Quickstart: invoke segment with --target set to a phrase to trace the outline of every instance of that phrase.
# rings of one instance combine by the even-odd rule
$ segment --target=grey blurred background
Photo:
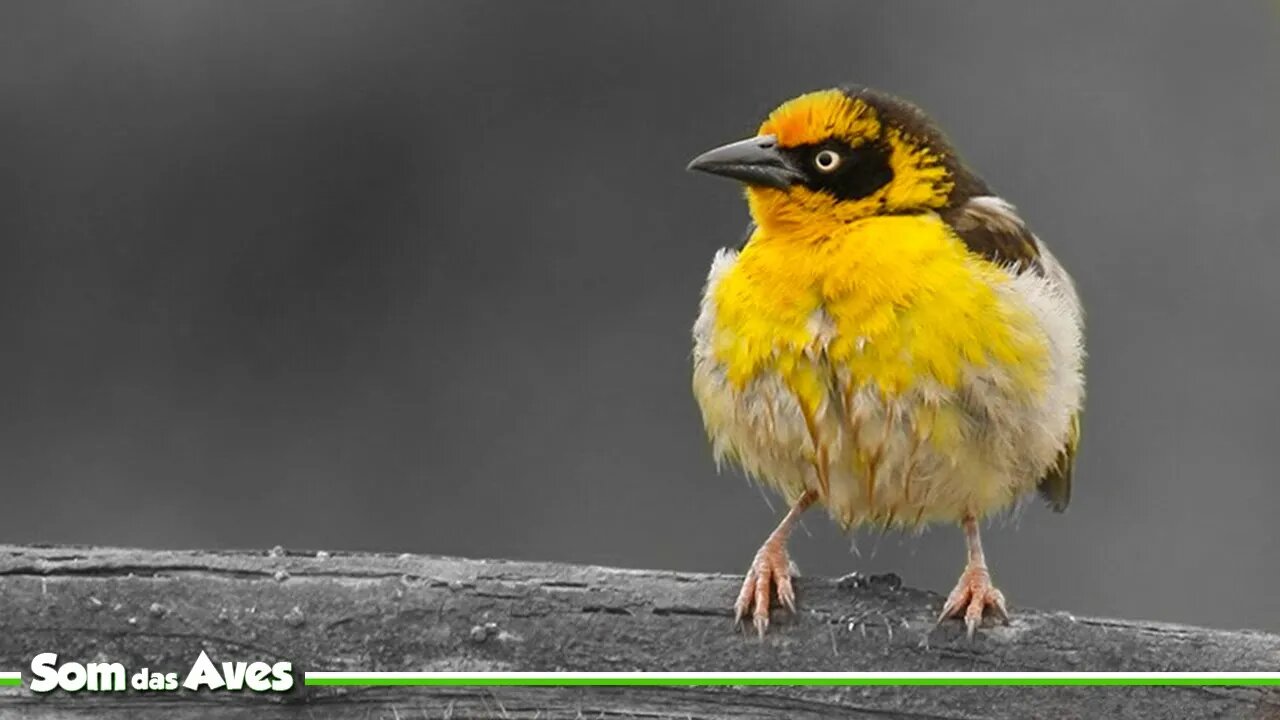
[[[716,475],[689,389],[689,329],[711,254],[739,239],[746,213],[737,187],[682,170],[694,153],[750,133],[773,104],[804,91],[851,80],[889,89],[924,104],[996,189],[1013,200],[1076,276],[1089,311],[1090,395],[1074,505],[1061,517],[1036,505],[986,536],[995,577],[1015,605],[1280,631],[1280,481],[1277,477],[1280,224],[1280,9],[1275,3],[767,2],[155,2],[17,2],[0,5],[0,446],[0,540],[170,547],[290,547],[458,554],[740,572],[780,515],[736,472]],[[952,527],[913,536],[859,534],[858,550],[815,511],[792,545],[805,573],[898,572],[912,585],[949,590],[964,561],[961,535]]]

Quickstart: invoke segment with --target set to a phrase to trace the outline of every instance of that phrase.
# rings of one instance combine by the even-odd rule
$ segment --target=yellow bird
[[[963,163],[936,125],[918,107],[888,94],[857,86],[800,95],[773,110],[754,136],[695,157],[688,167],[745,182],[752,227],[742,248],[719,250],[712,263],[694,330],[693,388],[718,463],[728,459],[785,496],[791,509],[756,553],[734,607],[739,622],[751,611],[757,632],[765,633],[773,591],[788,609],[796,607],[786,540],[802,511],[817,502],[846,530],[866,523],[912,529],[937,521],[962,524],[968,546],[967,564],[938,619],[963,616],[970,637],[988,609],[1007,622],[1004,596],[993,586],[980,541],[979,522],[1036,488],[1058,512],[1068,504],[1084,394],[1083,311],[1070,277],[1012,207]]]

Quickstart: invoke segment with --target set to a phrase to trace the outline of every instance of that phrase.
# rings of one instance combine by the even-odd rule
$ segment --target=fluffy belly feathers
[[[929,218],[883,218],[832,243],[772,245],[758,234],[741,254],[723,249],[713,262],[695,331],[693,388],[718,460],[728,459],[792,499],[814,488],[834,519],[846,527],[868,522],[909,526],[999,511],[1032,487],[1061,450],[1082,399],[1080,311],[1073,292],[1051,273],[1017,273],[979,263]],[[881,241],[886,231],[894,233],[891,253]]]

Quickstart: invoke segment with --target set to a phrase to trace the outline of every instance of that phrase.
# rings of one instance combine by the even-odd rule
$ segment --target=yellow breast
[[[939,217],[931,214],[876,217],[785,233],[757,230],[714,290],[715,321],[711,348],[731,384],[740,388],[764,371],[778,371],[808,409],[818,408],[830,381],[815,370],[814,359],[821,359],[860,387],[873,386],[887,397],[899,395],[926,379],[949,391],[958,387],[963,369],[995,363],[1011,370],[1013,380],[1033,387],[1043,375],[1045,348],[1030,319],[1016,316],[1020,310],[1000,301],[999,288],[1010,279],[1006,273],[969,252]]]
[[[757,230],[740,253],[721,253],[713,264],[695,336],[693,387],[717,458],[729,458],[794,500],[807,489],[816,489],[823,504],[846,527],[869,520],[910,525],[976,515],[1004,506],[1033,483],[1038,469],[1056,450],[1060,403],[1044,388],[1059,375],[1051,371],[1051,348],[1044,331],[1047,316],[1019,284],[1027,282],[971,253],[936,215],[876,217],[788,234]]]

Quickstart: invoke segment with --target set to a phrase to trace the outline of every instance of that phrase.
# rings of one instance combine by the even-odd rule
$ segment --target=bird
[[[967,561],[937,620],[962,619],[970,640],[986,616],[1008,624],[1006,597],[993,583],[979,533],[982,521],[1018,507],[1036,492],[1058,513],[1069,504],[1085,391],[1084,309],[1070,275],[1009,201],[1000,196],[960,157],[938,124],[911,102],[875,88],[846,85],[802,94],[770,111],[755,135],[699,154],[687,167],[743,183],[751,222],[739,247],[720,249],[713,258],[693,328],[692,387],[717,465],[730,463],[786,498],[789,511],[756,552],[732,609],[737,624],[750,619],[762,639],[769,624],[772,596],[793,613],[797,603],[787,539],[806,508],[820,505],[845,532],[864,526],[912,531],[943,522],[963,528]]]

